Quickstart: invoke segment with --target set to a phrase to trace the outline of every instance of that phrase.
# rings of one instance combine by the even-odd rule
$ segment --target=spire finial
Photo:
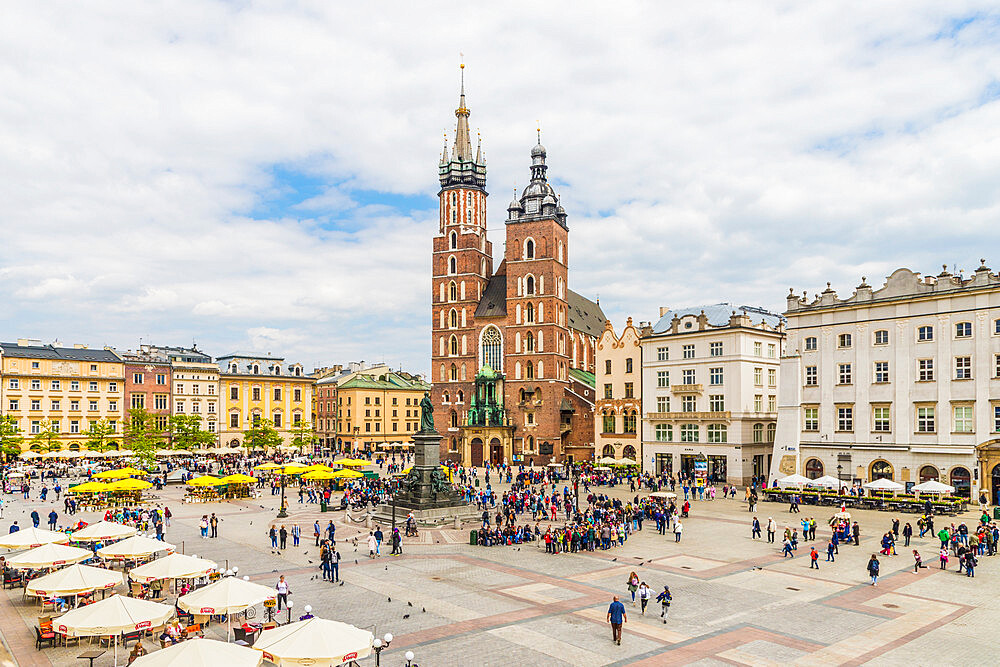
[[[536,120],[537,143],[537,144],[541,146],[540,137],[540,131],[541,133],[540,125],[540,121]]]
[[[461,94],[465,95],[464,94],[464,70],[465,66],[464,61],[464,53],[460,52],[460,67],[461,75],[460,73],[461,79]]]

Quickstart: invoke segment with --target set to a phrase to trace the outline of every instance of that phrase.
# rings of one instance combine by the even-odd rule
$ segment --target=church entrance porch
[[[483,466],[483,451],[484,445],[482,439],[478,437],[472,439],[470,446],[470,455],[467,464],[463,456],[463,465],[479,467]]]
[[[460,464],[466,467],[482,467],[487,461],[492,465],[498,465],[506,462],[510,464],[513,460],[513,427],[500,426],[492,427],[471,427],[467,426],[461,428]]]
[[[979,475],[983,492],[985,492],[987,499],[994,504],[1000,504],[1000,439],[986,442],[977,447],[977,456],[979,467]]]

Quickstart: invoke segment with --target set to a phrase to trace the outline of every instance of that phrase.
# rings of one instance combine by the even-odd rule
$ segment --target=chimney
[[[666,306],[662,306],[660,307],[659,308],[659,317],[661,317],[662,318],[665,314],[669,312],[670,308]]]
[[[87,349],[87,345],[85,344],[80,344],[78,343],[73,345],[74,350],[75,349]]]

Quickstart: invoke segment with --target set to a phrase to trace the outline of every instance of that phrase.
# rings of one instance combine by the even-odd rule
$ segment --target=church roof
[[[596,337],[600,336],[604,329],[606,318],[598,303],[591,301],[571,290],[567,290],[567,297],[569,321],[569,327],[582,333]]]
[[[506,281],[506,273],[498,274],[490,278],[482,297],[473,316],[478,317],[506,317],[506,300],[507,296]]]

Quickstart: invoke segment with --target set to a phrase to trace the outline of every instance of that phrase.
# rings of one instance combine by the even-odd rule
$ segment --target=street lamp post
[[[283,471],[279,472],[281,491],[281,496],[279,513],[277,514],[277,518],[287,518],[287,507],[285,491],[286,481],[286,474],[285,476]]]
[[[838,463],[837,469],[838,471],[838,481],[842,481],[843,480],[842,473],[843,465]]]
[[[404,655],[405,660],[406,658],[407,663],[407,667],[411,667],[413,659],[414,659],[414,655],[412,651],[407,651]]]
[[[382,639],[375,638],[373,642],[373,648],[376,654],[375,667],[380,667],[380,653],[387,648],[393,639],[393,635],[390,633],[386,633]]]
[[[287,620],[286,624],[292,623],[291,622],[292,609],[294,604],[292,600],[287,600]]]

